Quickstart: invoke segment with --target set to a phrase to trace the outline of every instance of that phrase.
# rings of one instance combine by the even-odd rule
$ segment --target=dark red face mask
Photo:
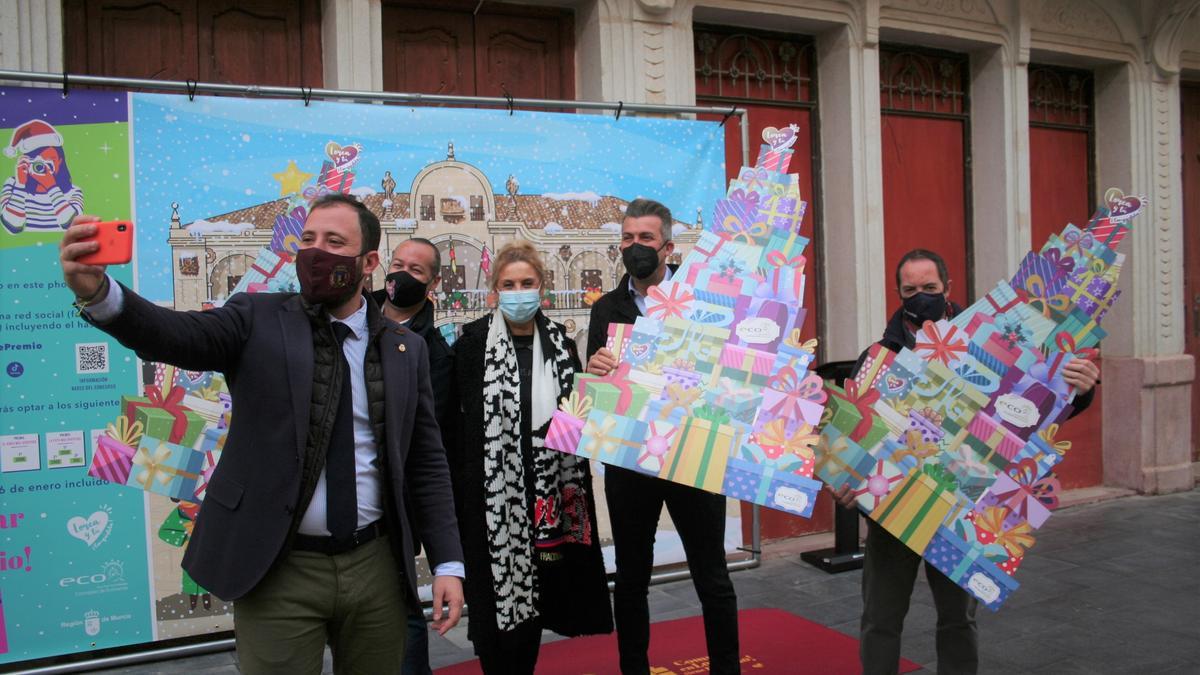
[[[302,296],[309,304],[335,307],[347,301],[357,292],[362,273],[357,256],[345,256],[332,253],[316,247],[298,250],[296,261],[296,269]]]

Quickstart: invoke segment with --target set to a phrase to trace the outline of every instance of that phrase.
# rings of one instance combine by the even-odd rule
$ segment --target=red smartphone
[[[80,241],[99,241],[99,249],[92,253],[76,258],[77,262],[94,265],[119,265],[128,263],[132,260],[134,227],[132,221],[108,221],[91,223],[97,227],[96,234]]]

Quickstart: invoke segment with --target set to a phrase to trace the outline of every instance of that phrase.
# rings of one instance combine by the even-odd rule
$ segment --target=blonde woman
[[[541,310],[546,271],[538,251],[526,241],[506,245],[495,255],[490,283],[497,304],[492,313],[465,326],[456,346],[455,370],[462,411],[462,442],[451,454],[451,468],[466,564],[466,596],[470,612],[468,633],[485,673],[533,673],[543,627],[566,636],[612,632],[612,622],[605,573],[595,526],[595,507],[587,461],[543,447],[545,434],[559,401],[571,392],[574,374],[581,368],[575,346],[561,325],[549,320]]]

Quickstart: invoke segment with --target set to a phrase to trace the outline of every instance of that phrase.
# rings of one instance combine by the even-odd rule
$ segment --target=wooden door
[[[882,176],[883,180],[885,269],[888,283],[887,310],[889,316],[899,308],[900,302],[894,279],[895,265],[907,251],[920,247],[936,252],[946,260],[951,284],[951,300],[965,307],[973,298],[972,290],[969,215],[969,130],[966,56],[886,45],[880,52]]]
[[[456,95],[504,96],[506,92],[515,97],[561,99],[574,99],[573,21],[570,12],[555,9],[488,4],[475,11],[477,3],[449,2],[431,4],[396,1],[382,5],[384,90]]]
[[[1182,175],[1184,216],[1185,258],[1184,291],[1185,303],[1186,351],[1200,362],[1200,83],[1189,83],[1181,88],[1182,148]],[[1200,461],[1200,377],[1193,382],[1191,402],[1191,422],[1194,460]]]
[[[322,86],[320,0],[104,0],[95,2],[64,0],[64,38],[67,68],[71,72],[119,77],[288,86]]]
[[[1067,223],[1084,226],[1095,206],[1092,74],[1086,71],[1031,64],[1029,68],[1029,115],[1032,248],[1038,251],[1052,233],[1060,233]],[[1099,485],[1103,482],[1102,423],[1102,387],[1099,387],[1090,408],[1063,425],[1060,437],[1072,443],[1072,448],[1055,470],[1065,488]]]
[[[805,339],[816,337],[821,333],[822,314],[819,302],[823,271],[820,258],[819,209],[814,178],[818,165],[816,126],[816,68],[813,41],[808,37],[714,26],[699,25],[694,28],[697,104],[748,108],[749,164],[757,157],[764,127],[782,128],[795,123],[799,129],[789,172],[797,174],[802,198],[809,203],[800,232],[811,241],[805,252],[807,281],[803,305],[809,310],[801,333]],[[765,539],[783,538],[813,532],[828,531],[832,526],[832,500],[822,491],[811,519],[803,519],[768,509],[760,510],[761,535]],[[734,177],[742,165],[741,118],[731,117],[725,123],[727,179]],[[749,541],[751,522],[748,505],[743,505],[743,531]],[[702,116],[706,119],[723,119],[719,116]]]

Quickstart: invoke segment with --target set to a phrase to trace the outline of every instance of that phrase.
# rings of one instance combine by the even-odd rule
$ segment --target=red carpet
[[[750,609],[738,612],[743,673],[805,673],[838,674],[859,673],[858,640],[780,609]],[[697,675],[709,673],[701,618],[697,616],[653,624],[651,632],[650,662],[652,675]],[[542,646],[537,669],[539,675],[574,675],[619,673],[616,639],[614,634],[559,641]],[[466,675],[481,672],[475,660],[436,670],[437,675]],[[900,665],[901,674],[918,670],[920,666],[902,658]]]

